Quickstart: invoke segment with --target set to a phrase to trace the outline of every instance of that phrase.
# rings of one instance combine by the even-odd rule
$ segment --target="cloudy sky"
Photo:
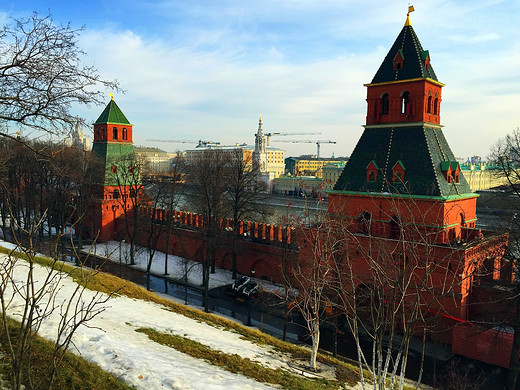
[[[134,143],[141,145],[152,145],[148,138],[185,140],[200,139],[228,144],[243,143],[253,144],[261,113],[265,132],[321,132],[319,135],[277,137],[272,139],[334,140],[338,143],[321,145],[322,156],[350,154],[362,132],[366,111],[364,83],[369,83],[405,22],[409,1],[295,0],[276,1],[268,0],[92,0],[83,2],[43,1],[7,1],[0,4],[0,20],[30,15],[32,11],[52,14],[55,22],[85,27],[79,45],[88,53],[87,62],[96,66],[104,78],[118,79],[126,93],[115,95],[116,102],[134,125]],[[440,81],[444,83],[441,119],[445,133],[456,156],[466,158],[473,155],[486,156],[493,142],[520,126],[520,0],[421,0],[413,3],[416,11],[411,14],[411,21],[424,49],[429,50],[433,67]],[[315,144],[273,143],[291,155],[315,153]],[[79,109],[78,113],[93,123],[104,107],[94,107],[89,110]],[[190,144],[155,144],[167,150],[186,149]]]

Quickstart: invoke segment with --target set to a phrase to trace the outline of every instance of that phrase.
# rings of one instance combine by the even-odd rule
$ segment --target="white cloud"
[[[101,12],[96,27],[87,26],[80,43],[105,78],[118,78],[127,93],[115,99],[135,126],[135,139],[140,144],[153,133],[153,138],[206,138],[228,143],[243,142],[252,143],[258,117],[262,112],[266,130],[324,132],[318,138],[338,140],[338,144],[328,146],[337,154],[349,154],[357,142],[366,113],[366,91],[362,84],[370,81],[403,25],[406,15],[407,5],[380,0],[366,4],[356,1],[272,0],[240,2],[226,0],[217,2],[197,1],[130,1],[118,9],[119,18],[104,19]],[[515,32],[520,11],[517,0],[425,0],[415,6],[416,10],[411,16],[412,24],[424,48],[430,50],[433,66],[440,81],[446,83],[443,93],[442,120],[456,155],[486,154],[492,137],[499,137],[518,126],[517,114],[520,58]],[[94,121],[102,109],[79,112]],[[297,152],[298,145],[283,144],[292,154]]]

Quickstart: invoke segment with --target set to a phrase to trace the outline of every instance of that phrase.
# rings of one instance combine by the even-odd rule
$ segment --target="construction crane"
[[[322,134],[319,132],[273,132],[271,133],[267,133],[265,134],[266,138],[266,146],[270,146],[270,140],[271,136],[278,136],[297,135],[315,135]]]
[[[179,143],[194,143],[198,145],[195,147],[217,146],[220,146],[220,142],[206,141],[198,140],[179,140],[159,139],[148,139],[145,141],[156,142]]]
[[[300,143],[315,143],[317,146],[317,158],[320,158],[320,145],[323,143],[330,143],[334,144],[338,143],[336,141],[328,140],[316,140],[318,141],[312,140],[276,140],[276,142],[281,142]]]

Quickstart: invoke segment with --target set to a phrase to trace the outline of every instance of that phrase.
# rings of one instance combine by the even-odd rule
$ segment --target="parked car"
[[[258,293],[259,287],[258,283],[254,281],[248,276],[242,276],[236,279],[228,288],[227,292],[231,295],[238,297],[243,296],[241,297],[246,297],[251,298],[256,297]]]
[[[242,289],[241,294],[242,294],[250,298],[255,298],[259,290],[259,287],[257,282],[250,280]]]
[[[251,281],[251,278],[247,276],[243,276],[235,280],[231,286],[231,289],[236,292],[241,292],[245,286],[245,285]]]

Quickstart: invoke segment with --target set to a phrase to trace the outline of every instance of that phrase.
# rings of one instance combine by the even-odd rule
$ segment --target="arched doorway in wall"
[[[371,217],[370,213],[369,213],[365,211],[365,212],[360,213],[357,219],[358,223],[358,229],[357,229],[359,233],[368,234],[372,233],[371,232]]]
[[[256,259],[252,264],[250,268],[250,276],[254,276],[254,277],[266,280],[273,280],[273,275],[271,275],[272,269],[273,268],[269,266],[268,262],[263,259]]]
[[[395,216],[392,216],[389,222],[389,237],[393,239],[398,239],[400,238],[401,228],[401,224],[402,224],[401,220],[398,216],[394,215]]]
[[[233,266],[233,256],[232,252],[226,252],[223,257],[222,255],[221,262],[221,268],[228,270],[232,270]]]

